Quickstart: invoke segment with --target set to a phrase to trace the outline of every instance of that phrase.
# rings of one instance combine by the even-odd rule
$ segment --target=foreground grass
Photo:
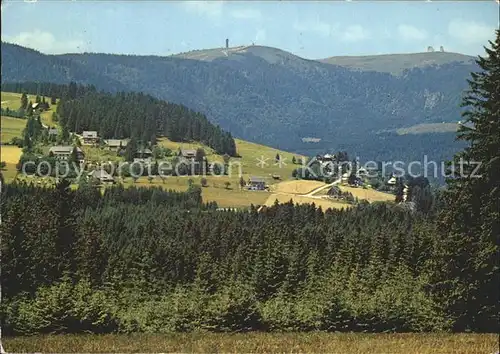
[[[367,334],[341,333],[328,333],[315,332],[311,333],[285,333],[281,334],[261,333],[220,334],[214,333],[178,333],[158,335],[137,334],[133,335],[53,335],[25,337],[10,337],[4,338],[4,346],[7,352],[109,352],[220,352],[248,352],[257,353],[280,352],[365,353],[402,353],[409,354],[444,353],[448,354],[455,353],[494,353],[497,349],[497,336],[493,334]]]

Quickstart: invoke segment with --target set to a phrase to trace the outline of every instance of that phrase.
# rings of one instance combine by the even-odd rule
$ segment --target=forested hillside
[[[423,157],[415,152],[422,151],[436,159],[439,151],[450,151],[449,156],[460,147],[441,134],[427,135],[425,144],[418,140],[394,139],[389,135],[380,131],[407,127],[422,123],[458,122],[460,114],[459,102],[469,72],[477,70],[476,64],[452,62],[408,70],[398,78],[386,72],[354,71],[338,66],[300,58],[274,48],[254,46],[207,61],[171,57],[137,56],[98,54],[79,54],[48,56],[2,42],[2,66],[4,82],[29,80],[61,83],[73,80],[79,83],[92,84],[98,88],[113,91],[127,90],[147,93],[170,102],[180,103],[205,114],[207,118],[238,137],[284,149],[309,154],[316,151],[339,150],[341,145],[349,149],[370,141],[371,148],[358,152],[364,159],[382,159],[381,150],[390,152],[393,159],[409,160]],[[303,137],[314,137],[322,140],[315,144],[302,142]],[[53,76],[48,68],[54,68]],[[33,65],[35,59],[40,65]]]
[[[85,86],[74,83],[67,85],[28,82],[24,83],[2,83],[2,90],[13,92],[43,95],[60,99],[56,112],[58,121],[66,130],[80,134],[85,130],[93,130],[98,131],[99,136],[105,139],[112,138],[132,138],[138,141],[155,143],[158,136],[168,137],[171,141],[196,141],[204,144],[214,149],[219,154],[237,155],[235,142],[231,134],[210,123],[204,115],[179,104],[169,103],[141,93],[113,93],[97,92],[94,86]]]

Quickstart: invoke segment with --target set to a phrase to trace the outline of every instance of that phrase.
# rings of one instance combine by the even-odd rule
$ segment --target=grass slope
[[[26,119],[18,118],[11,117],[1,116],[0,121],[0,144],[8,143],[15,137],[21,137],[24,129],[26,125]]]
[[[4,346],[7,352],[40,352],[79,353],[104,352],[111,353],[140,352],[144,353],[151,352],[245,352],[260,353],[279,352],[350,353],[354,354],[365,353],[445,354],[454,353],[475,354],[492,353],[498,351],[498,339],[496,334],[462,334],[432,333],[380,334],[346,333],[330,333],[320,332],[298,333],[200,333],[143,334],[123,335],[54,335],[4,338]]]
[[[261,205],[265,203],[270,194],[265,191],[248,191],[240,189],[240,175],[246,181],[251,176],[264,178],[267,184],[272,186],[280,181],[272,179],[272,174],[277,174],[283,179],[290,179],[293,170],[299,166],[291,163],[293,155],[298,161],[302,156],[296,155],[266,146],[245,141],[239,139],[235,139],[237,151],[242,158],[230,158],[230,172],[228,176],[206,176],[208,186],[203,188],[202,196],[204,201],[216,201],[220,207],[247,207],[252,204]],[[136,183],[140,185],[161,185],[168,189],[181,190],[187,190],[188,180],[192,179],[196,184],[201,184],[201,177],[170,177],[164,182],[157,178],[150,183],[146,178],[140,178]],[[186,149],[204,148],[209,162],[223,162],[223,157],[214,153],[212,149],[196,142],[188,143],[174,142],[162,137],[158,144],[171,149],[175,154],[179,148]],[[275,158],[278,153],[284,163],[280,166],[275,162]],[[226,181],[230,183],[229,189],[225,185]],[[258,165],[259,160],[265,163]]]
[[[440,52],[422,53],[394,54],[363,56],[339,56],[327,58],[319,60],[320,62],[347,67],[353,69],[363,71],[374,71],[390,73],[396,75],[401,74],[405,69],[409,69],[417,67],[422,67],[432,65],[441,65],[454,62],[467,63],[473,63],[476,58],[458,53]]]
[[[1,107],[5,109],[8,108],[12,110],[18,110],[21,105],[21,98],[22,94],[17,93],[5,92],[2,91],[0,95]],[[56,106],[51,106],[49,109],[41,114],[41,119],[42,123],[51,126],[57,125],[52,119],[52,113],[55,112]],[[31,101],[33,104],[36,100],[36,95],[28,95],[28,101]],[[46,100],[48,100],[50,105],[50,97],[46,97]],[[2,118],[2,126],[3,124],[3,116]]]

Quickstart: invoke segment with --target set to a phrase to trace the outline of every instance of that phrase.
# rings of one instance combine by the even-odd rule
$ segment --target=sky
[[[38,50],[47,54],[92,52],[164,56],[192,50],[223,47],[227,37],[231,46],[249,45],[253,43],[283,49],[305,58],[316,59],[344,55],[365,55],[422,52],[432,45],[437,51],[441,45],[445,51],[474,55],[484,54],[483,46],[494,37],[494,30],[498,27],[500,6],[495,0],[483,1],[356,1],[149,1],[27,0],[2,0],[1,20],[2,40]]]

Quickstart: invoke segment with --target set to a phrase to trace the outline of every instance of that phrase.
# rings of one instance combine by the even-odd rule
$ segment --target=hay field
[[[17,118],[11,117],[1,116],[0,121],[0,143],[3,144],[8,143],[15,137],[22,137],[22,133],[26,125],[27,119]]]
[[[315,189],[326,185],[324,182],[317,181],[299,180],[292,180],[288,181],[285,181],[274,185],[271,192],[278,193],[301,194],[307,194]]]
[[[393,194],[381,192],[373,189],[369,189],[357,188],[346,186],[340,186],[341,191],[346,192],[350,192],[355,197],[359,199],[364,199],[370,202],[382,201],[385,202],[391,202],[395,200],[395,196]]]
[[[496,334],[487,334],[461,333],[457,334],[443,333],[419,333],[383,334],[306,332],[296,333],[262,333],[258,332],[242,333],[217,333],[195,332],[193,333],[137,334],[117,334],[95,335],[88,334],[74,335],[53,335],[18,337],[4,337],[3,343],[7,352],[84,353],[125,353],[129,352],[144,353],[174,352],[207,353],[223,352],[228,353],[328,353],[371,354],[384,353],[425,354],[486,354],[498,352],[498,339]]]

